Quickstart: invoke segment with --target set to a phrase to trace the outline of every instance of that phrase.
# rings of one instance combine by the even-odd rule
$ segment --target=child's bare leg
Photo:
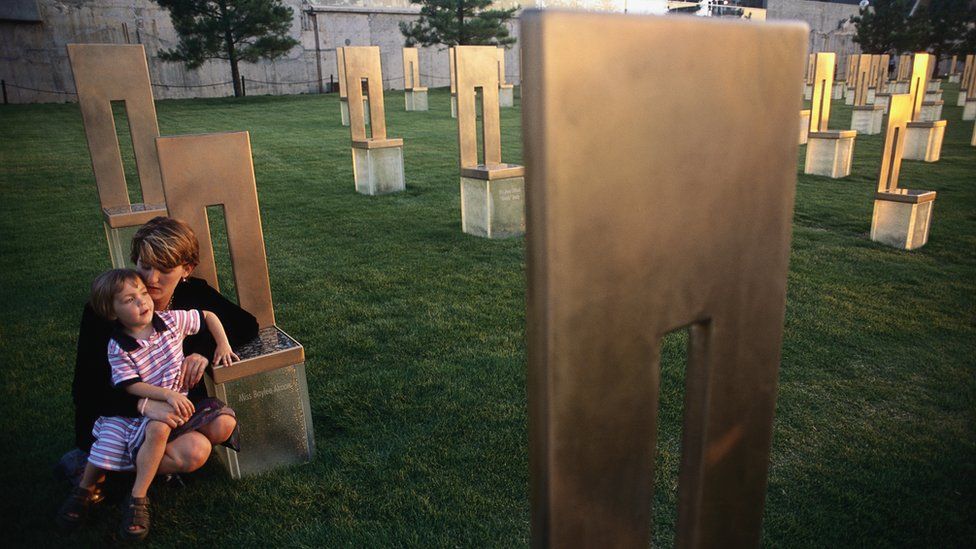
[[[91,464],[87,463],[78,487],[62,505],[58,515],[58,522],[64,528],[72,528],[80,524],[87,512],[88,506],[92,500],[92,493],[97,482],[104,478],[104,471]]]
[[[224,442],[232,435],[237,422],[235,417],[227,414],[222,414],[206,425],[197,430],[208,438],[213,446]]]
[[[145,497],[149,487],[157,472],[166,447],[166,443],[171,430],[167,424],[157,421],[150,421],[146,428],[145,439],[136,456],[136,478],[131,493],[132,497]]]
[[[82,476],[79,482],[79,487],[86,489],[86,490],[91,491],[97,483],[101,482],[104,478],[104,471],[93,465],[89,461],[86,466]]]

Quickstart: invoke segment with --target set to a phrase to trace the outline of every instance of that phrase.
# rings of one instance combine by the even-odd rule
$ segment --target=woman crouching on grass
[[[155,311],[146,286],[138,273],[130,269],[115,269],[98,276],[92,286],[90,304],[101,318],[118,322],[107,349],[113,385],[145,400],[165,402],[175,410],[187,427],[208,437],[219,437],[215,423],[222,416],[231,414],[219,400],[212,399],[208,406],[198,411],[186,396],[186,390],[180,380],[183,358],[182,344],[186,337],[198,333],[205,324],[217,343],[213,364],[227,366],[238,357],[233,353],[219,319],[209,311],[187,310]],[[79,484],[64,502],[57,516],[58,523],[65,529],[79,526],[86,516],[96,481],[106,471],[135,471],[135,479],[131,492],[124,505],[120,535],[123,540],[143,540],[150,529],[148,489],[160,465],[168,439],[179,435],[181,427],[174,431],[167,423],[145,417],[137,418],[101,416],[95,423],[93,434],[96,439],[91,448],[87,464]]]
[[[226,299],[204,281],[190,276],[199,261],[199,244],[191,228],[180,220],[157,216],[138,230],[133,237],[131,258],[145,284],[156,311],[199,309],[213,312],[222,323],[232,347],[243,345],[256,337],[259,328],[255,317]],[[92,432],[96,420],[101,416],[144,417],[164,423],[172,429],[180,428],[186,422],[169,403],[135,396],[113,386],[106,352],[115,324],[98,316],[89,304],[84,307],[79,334],[72,392],[75,408],[75,437],[77,449],[74,453],[83,459],[76,459],[68,472],[73,484],[77,485],[94,439]],[[188,473],[197,470],[205,464],[215,444],[228,443],[238,424],[231,411],[215,418],[206,434],[193,429],[167,442],[157,474]],[[209,357],[215,356],[216,342],[204,325],[198,334],[186,337],[183,342],[184,359],[181,367],[180,386],[188,391],[188,397],[198,411],[207,395],[202,379]],[[90,501],[100,501],[100,490],[97,482]]]

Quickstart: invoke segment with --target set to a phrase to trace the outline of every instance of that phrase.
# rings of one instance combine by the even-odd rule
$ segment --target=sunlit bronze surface
[[[879,92],[884,91],[886,88],[888,80],[888,68],[890,60],[890,55],[886,54],[872,56],[873,68],[873,79],[870,86],[875,88]]]
[[[371,138],[360,141],[352,141],[352,147],[360,149],[374,149],[394,147],[402,147],[403,143],[403,138],[385,138],[383,139]]]
[[[876,55],[870,55],[869,64],[869,71],[868,75],[869,85],[871,88],[875,87],[878,71],[879,57],[881,56],[874,54]]]
[[[405,83],[405,90],[423,91],[428,89],[420,85],[419,56],[418,49],[404,47],[402,50],[404,79]]]
[[[857,70],[857,66],[860,56],[858,55],[848,55],[848,59],[845,76],[845,81],[849,87],[853,87],[856,78]]]
[[[897,81],[902,82],[908,82],[910,78],[912,67],[912,58],[911,54],[901,54],[899,58],[897,69]]]
[[[164,195],[162,187],[158,158],[154,140],[159,134],[145,51],[142,45],[68,44],[67,49],[76,87],[101,206],[104,210],[127,211],[127,223],[140,224],[157,215],[163,214]],[[143,200],[151,208],[131,209],[111,101],[124,101]]]
[[[454,48],[457,95],[458,126],[460,165],[462,169],[479,166],[478,151],[476,89],[481,88],[482,106],[482,166],[489,171],[494,167],[501,169],[508,169],[508,165],[502,166],[500,136],[500,113],[498,91],[499,86],[497,56],[497,48],[493,46],[459,46]]]
[[[477,179],[486,180],[504,179],[514,177],[520,177],[524,176],[524,167],[520,165],[501,163],[463,167],[460,170],[460,176]]]
[[[898,188],[898,181],[903,154],[907,125],[912,115],[912,98],[910,94],[899,94],[891,96],[889,107],[887,129],[886,129],[877,189],[878,193],[893,192]]]
[[[343,48],[347,96],[350,116],[350,129],[353,142],[367,140],[365,116],[362,93],[362,81],[365,80],[370,108],[371,139],[382,141],[386,139],[385,115],[382,77],[379,47],[373,46]]]
[[[910,84],[909,93],[912,99],[911,112],[911,121],[921,121],[922,105],[926,91],[929,77],[930,63],[930,54],[926,53],[916,53],[914,56],[913,67]]]
[[[210,228],[206,207],[223,204],[231,262],[239,305],[256,317],[261,328],[275,324],[260,215],[248,132],[227,133],[159,137],[157,141],[168,208],[171,215],[188,223],[196,233],[200,246],[200,262],[193,275],[204,279],[213,287],[219,289]]]
[[[795,86],[803,77],[808,28],[800,23],[747,24],[690,17],[637,17],[529,10],[522,15],[524,130],[528,200],[527,269],[528,392],[533,546],[542,547],[648,547],[655,458],[661,337],[674,330],[690,328],[676,545],[683,547],[757,546],[760,536],[782,336],[801,99]]]
[[[814,55],[814,73],[812,78],[813,92],[811,101],[810,132],[822,132],[827,130],[830,111],[830,105],[833,83],[833,78],[836,55],[832,53],[822,52]]]
[[[972,95],[974,81],[976,81],[976,55],[968,54],[965,58],[964,68],[961,80],[960,91],[966,91],[968,95]]]
[[[863,106],[867,105],[868,89],[870,80],[871,66],[871,60],[872,56],[869,54],[860,54],[858,59],[855,78],[855,88],[854,106]]]
[[[346,80],[345,70],[344,49],[343,47],[336,47],[337,72],[338,76],[339,94],[340,99],[347,99]]]
[[[234,363],[228,367],[213,367],[210,372],[213,382],[217,384],[225,383],[245,378],[281,368],[295,365],[304,361],[303,347],[289,335],[275,326],[261,328],[256,339],[234,350],[240,356],[240,361]]]

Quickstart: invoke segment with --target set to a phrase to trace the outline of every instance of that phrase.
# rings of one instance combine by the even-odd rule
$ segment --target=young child
[[[118,323],[107,348],[113,384],[134,395],[154,400],[165,401],[186,421],[194,414],[194,407],[180,387],[180,371],[183,360],[182,341],[187,336],[197,333],[203,319],[217,344],[213,364],[226,365],[239,358],[231,349],[219,319],[209,311],[154,311],[153,302],[143,281],[135,270],[113,269],[97,277],[92,285],[91,304],[96,313]],[[131,492],[124,505],[120,535],[123,539],[140,540],[147,536],[150,524],[147,491],[160,465],[171,430],[166,423],[145,418],[102,417],[96,421],[93,431],[96,441],[91,448],[86,469],[79,484],[58,511],[58,523],[68,529],[78,525],[84,520],[94,482],[106,471],[135,471],[136,476]]]

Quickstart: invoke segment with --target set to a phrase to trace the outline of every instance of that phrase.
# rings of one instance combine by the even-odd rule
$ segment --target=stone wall
[[[181,63],[165,62],[158,58],[159,51],[175,47],[178,39],[167,12],[150,0],[38,0],[41,23],[0,20],[0,79],[5,80],[8,102],[19,103],[74,101],[74,84],[65,49],[67,43],[142,43],[146,49],[154,94],[158,98],[216,97],[233,95],[229,64],[224,61],[209,61],[197,70],[187,70]],[[294,11],[294,19],[290,34],[300,43],[279,60],[240,65],[248,94],[319,93],[318,71],[320,66],[325,89],[336,74],[335,47],[347,45],[375,45],[381,48],[385,87],[398,89],[403,87],[401,48],[404,42],[397,23],[416,19],[419,8],[405,0],[322,0],[313,3],[306,0],[283,0]],[[431,87],[445,86],[449,83],[447,51],[439,48],[423,48],[420,54],[422,84]],[[510,82],[519,82],[519,53],[517,44],[506,53],[506,67]],[[518,27],[514,23],[511,34],[518,37]],[[514,0],[503,0],[498,5],[514,4]],[[316,44],[316,24],[318,28],[318,48]]]
[[[860,48],[853,40],[855,29],[849,21],[850,17],[859,13],[858,3],[849,1],[829,2],[810,0],[767,0],[767,20],[781,19],[805,21],[810,27],[809,49],[810,53],[826,51],[837,53],[837,74],[842,75],[846,70],[847,56],[860,53]]]
[[[37,0],[41,22],[0,20],[0,78],[7,82],[7,97],[11,103],[74,101],[74,85],[64,46],[69,43],[140,43],[145,45],[155,98],[215,97],[233,95],[229,66],[225,61],[209,61],[197,70],[186,70],[181,63],[163,62],[158,57],[159,51],[174,47],[178,41],[167,12],[150,0]],[[397,23],[416,19],[419,8],[405,0],[283,0],[295,12],[291,34],[300,44],[279,60],[240,65],[248,95],[317,93],[336,78],[335,47],[340,46],[376,45],[380,47],[385,85],[390,90],[403,88],[401,48],[404,42]],[[859,9],[850,3],[804,0],[767,0],[767,19],[803,20],[811,26],[810,51],[837,51],[839,72],[845,68],[847,55],[860,52],[852,40],[854,27],[844,22]],[[421,48],[420,56],[422,85],[440,87],[448,85],[448,55],[443,48]],[[520,82],[519,42],[506,52],[507,81]],[[534,6],[537,0],[496,0],[498,6]],[[512,35],[518,37],[518,22],[511,24]],[[545,4],[559,4],[561,0],[551,0]]]

